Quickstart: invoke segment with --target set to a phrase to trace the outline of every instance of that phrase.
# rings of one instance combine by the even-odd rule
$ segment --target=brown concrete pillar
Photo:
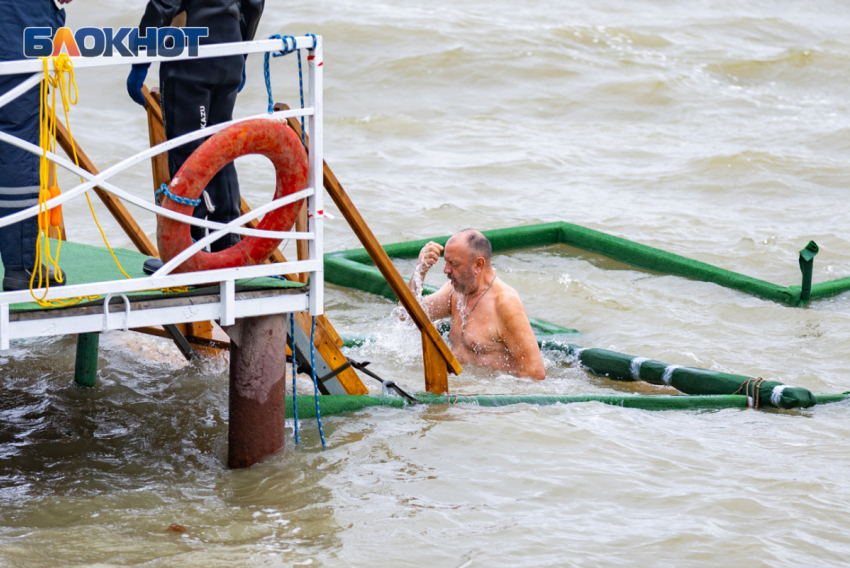
[[[286,358],[286,315],[272,315],[240,319],[225,330],[231,338],[230,349],[230,372],[228,468],[247,468],[284,447],[285,378]]]

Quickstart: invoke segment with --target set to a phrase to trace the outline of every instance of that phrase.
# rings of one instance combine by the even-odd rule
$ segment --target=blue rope
[[[270,69],[269,64],[270,58],[270,52],[264,53],[264,75],[268,98],[268,113],[274,113],[274,104],[270,79]],[[282,39],[285,48],[282,51],[271,53],[274,58],[284,56],[296,50],[296,39],[292,36],[283,36],[276,34],[269,37],[269,39]],[[315,46],[315,37],[314,44]],[[291,48],[290,46],[291,39]]]
[[[282,36],[275,34],[268,39],[281,39],[284,44],[284,50],[272,54],[273,57],[278,57],[286,55],[297,50],[299,80],[299,89],[301,110],[303,110],[305,105],[304,100],[303,73],[302,66],[301,51],[296,48],[296,39],[292,36]],[[268,52],[264,54],[264,75],[267,92],[268,102],[268,113],[274,113],[274,103],[270,78],[270,58]],[[302,144],[306,149],[306,138],[304,116],[300,116],[301,130],[301,136]],[[305,34],[313,39],[313,48],[307,48],[311,51],[315,49],[317,45],[317,39],[315,34]],[[289,39],[292,43],[291,48]]]
[[[299,431],[297,405],[296,379],[297,375],[296,362],[296,350],[294,314],[290,313],[290,331],[291,341],[292,363],[292,387],[294,422],[295,443],[299,445]]]
[[[196,207],[200,205],[202,199],[192,199],[176,195],[171,192],[167,184],[163,183],[159,189],[155,193],[155,200],[157,205],[161,205],[160,195],[164,195],[173,201],[179,204]]]
[[[315,365],[315,348],[314,344],[315,336],[316,316],[312,316],[312,322],[310,343],[311,349],[311,364],[312,378],[314,386],[316,412],[319,431],[323,448],[327,446],[324,438],[320,412],[319,405],[319,394],[316,376]]]

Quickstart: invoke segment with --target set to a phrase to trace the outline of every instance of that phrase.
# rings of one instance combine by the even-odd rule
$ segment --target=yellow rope
[[[78,92],[71,58],[64,53],[55,58],[42,58],[44,68],[44,79],[41,83],[40,112],[40,145],[42,152],[40,163],[40,179],[38,223],[39,227],[36,249],[36,259],[30,281],[30,291],[36,302],[43,307],[71,306],[85,300],[93,300],[100,299],[98,295],[64,299],[44,300],[49,290],[49,273],[43,275],[42,267],[44,262],[53,266],[57,281],[62,283],[62,273],[58,264],[61,247],[61,237],[58,241],[55,258],[51,252],[48,234],[50,225],[57,227],[62,214],[52,215],[47,208],[47,201],[60,194],[58,187],[48,188],[50,168],[52,164],[54,179],[56,179],[56,165],[47,159],[47,151],[55,152],[57,136],[56,101],[56,92],[59,91],[75,164],[79,167],[79,161],[68,116],[70,105],[76,105],[78,100]],[[105,233],[98,220],[89,196],[86,191],[87,201],[94,220],[115,263],[126,278],[131,278],[122,267],[107,239]],[[45,292],[40,298],[35,295],[33,288],[41,288],[44,281]],[[49,70],[49,59],[53,60],[54,74],[51,78]],[[48,102],[49,87],[53,87],[52,94],[52,105]],[[38,285],[34,287],[36,274],[38,274]],[[71,95],[70,86],[73,86],[73,99]]]
[[[40,178],[38,223],[39,227],[36,248],[36,259],[30,281],[30,292],[35,301],[42,307],[57,307],[72,306],[81,302],[100,299],[99,295],[85,296],[52,300],[44,300],[49,290],[49,272],[44,274],[43,265],[53,266],[57,282],[64,282],[58,263],[62,240],[58,240],[55,257],[51,251],[48,232],[51,225],[58,229],[61,221],[61,205],[48,210],[47,201],[61,194],[57,185],[48,189],[51,167],[56,180],[56,164],[47,159],[47,151],[55,152],[57,139],[56,92],[60,93],[64,114],[75,164],[79,167],[79,162],[68,115],[71,105],[76,105],[78,100],[78,92],[71,58],[64,53],[57,57],[42,58],[44,69],[44,79],[41,83],[40,100],[40,147],[42,151],[39,170]],[[126,278],[131,279],[118,260],[95,213],[90,197],[86,191],[86,197],[92,216],[115,263]],[[180,293],[190,291],[188,286],[154,289],[167,293]],[[41,288],[43,282],[45,291],[41,298],[35,295],[34,288]],[[53,60],[54,74],[51,78],[49,70],[49,60]],[[52,101],[47,101],[52,86]],[[73,89],[73,98],[71,94],[71,85]],[[37,286],[35,279],[38,274]]]

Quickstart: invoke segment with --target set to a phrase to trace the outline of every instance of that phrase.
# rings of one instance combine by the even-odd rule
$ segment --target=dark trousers
[[[23,59],[23,30],[27,27],[51,27],[54,32],[65,23],[65,12],[56,8],[52,0],[0,0],[0,61]],[[40,184],[39,171],[39,156],[0,141],[0,218],[37,204]],[[38,232],[37,218],[33,217],[0,229],[0,257],[5,268],[11,270],[33,269],[35,261],[35,250]],[[34,144],[39,145],[39,85],[0,108],[0,130]],[[16,75],[12,76],[4,75],[0,77],[0,95],[5,94],[24,81],[29,76]]]
[[[160,75],[161,100],[166,136],[169,140],[178,136],[203,128],[232,120],[232,115],[238,88],[241,81],[244,58],[240,55],[212,59],[192,60],[161,64]],[[237,218],[240,214],[240,194],[235,165],[230,163],[217,173],[205,188],[215,210],[209,211],[204,201],[194,209],[194,217],[225,223]],[[206,139],[201,139],[168,151],[169,174],[173,178],[186,160]],[[238,235],[229,235],[212,243],[210,248],[213,253],[239,243]],[[192,227],[192,236],[196,241],[206,235],[206,229]]]

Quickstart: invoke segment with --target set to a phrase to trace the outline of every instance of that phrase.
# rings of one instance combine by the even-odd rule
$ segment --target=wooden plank
[[[344,346],[344,342],[341,337],[336,330],[331,324],[328,318],[323,314],[317,317],[317,323],[323,326],[325,330],[331,338],[336,345],[340,348]]]
[[[347,362],[347,358],[342,353],[317,316],[316,331],[313,344],[331,370],[335,370]],[[349,368],[339,373],[336,377],[347,394],[368,394],[368,389],[350,366]],[[309,339],[311,331],[311,318],[308,312],[295,313],[295,319]]]
[[[431,393],[438,394],[444,394],[448,393],[448,380],[447,367],[443,361],[437,347],[424,330],[422,332],[423,358],[425,369],[426,390]]]
[[[146,103],[145,109],[147,113],[149,132],[149,138],[151,147],[166,141],[166,137],[160,104],[160,96],[157,87],[150,91],[144,85],[142,90]],[[167,152],[164,152],[151,158],[154,189],[155,192],[163,183],[169,185],[171,180],[169,172]]]
[[[266,262],[280,262],[278,263],[286,262],[286,259],[279,249],[275,249],[272,254],[271,258]],[[244,198],[241,198],[240,205],[240,214],[244,215],[250,212],[251,208],[245,200]],[[260,220],[255,218],[249,221],[246,226],[250,228],[258,228]],[[292,275],[284,275],[288,280],[297,281],[299,280]]]
[[[324,166],[324,186],[370,256],[419,329],[430,339],[431,347],[423,343],[423,355],[426,359],[426,386],[429,384],[440,385],[439,373],[429,378],[427,373],[436,372],[437,364],[428,358],[438,357],[442,359],[450,371],[456,375],[461,372],[462,368],[409,288],[351,200],[325,161]],[[295,118],[289,118],[288,122],[299,137],[302,135],[299,121]],[[286,104],[277,103],[274,110],[285,110],[289,108]]]
[[[159,257],[157,249],[138,224],[121,201],[116,197],[108,193],[99,187],[95,187],[94,191],[139,251],[149,256]],[[72,161],[75,147],[80,167],[92,174],[97,175],[99,172],[92,162],[76,142],[72,146],[69,133],[60,120],[56,123],[57,141]]]
[[[193,346],[205,348],[201,350],[208,349],[211,354],[218,355],[217,350],[229,349],[230,338],[221,328],[214,328],[212,339],[205,339],[187,335],[185,331],[187,324],[175,324],[184,334]],[[171,335],[161,326],[158,325],[154,326],[147,326],[139,328],[131,328],[130,331],[164,338],[168,339],[172,339]]]
[[[191,322],[186,324],[187,329],[183,333],[187,336],[206,338],[211,338],[214,327],[211,321],[203,321],[199,322]]]

